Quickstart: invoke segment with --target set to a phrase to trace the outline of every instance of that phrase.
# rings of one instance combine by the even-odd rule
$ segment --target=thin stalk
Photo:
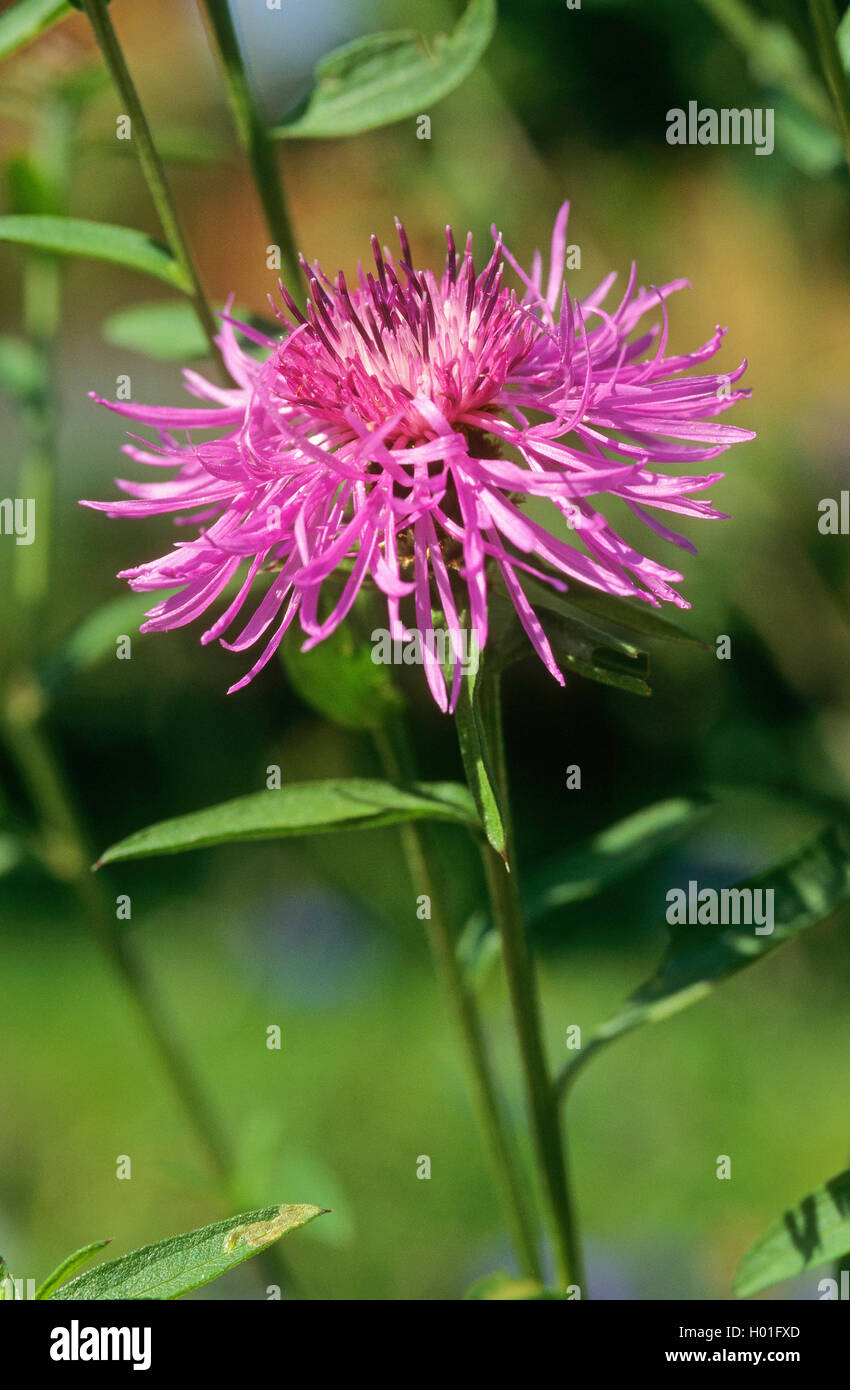
[[[234,1186],[234,1155],[193,1069],[173,1040],[173,1025],[163,1009],[148,974],[126,936],[117,930],[111,904],[100,881],[93,876],[90,866],[94,857],[42,720],[44,701],[39,685],[31,674],[19,672],[8,686],[0,724],[7,750],[19,773],[42,825],[44,859],[52,874],[72,887],[96,944],[132,1000],[145,1031],[211,1163],[220,1188],[231,1204],[238,1204],[239,1195]],[[288,1269],[276,1254],[273,1261],[264,1261],[269,1279],[290,1278]]]
[[[261,201],[272,242],[280,248],[284,278],[291,293],[297,296],[300,283],[298,252],[292,228],[275,145],[259,110],[247,72],[228,0],[202,0],[201,9],[205,12],[217,46],[229,103],[239,138],[250,163],[258,195]]]
[[[109,71],[130,119],[133,136],[144,176],[168,244],[189,286],[189,296],[214,358],[218,358],[218,347],[216,343],[217,325],[183,231],[162,163],[137,91],[128,68],[108,11],[108,0],[82,0],[83,7],[91,25]]]
[[[26,256],[22,281],[24,332],[40,364],[40,382],[34,397],[24,408],[29,442],[21,463],[17,485],[19,497],[35,500],[36,544],[14,548],[14,587],[19,619],[14,628],[14,645],[21,651],[40,628],[40,614],[49,590],[50,568],[49,544],[45,543],[51,532],[54,495],[57,414],[53,388],[53,358],[61,311],[61,272],[59,258],[42,252],[30,252]],[[72,117],[62,99],[48,99],[38,113],[34,153],[49,182],[58,208],[64,209],[69,178]]]
[[[506,861],[487,843],[481,849],[493,917],[500,934],[504,964],[521,1058],[536,1154],[552,1223],[557,1275],[563,1288],[577,1284],[586,1297],[581,1247],[570,1189],[565,1146],[562,1135],[557,1094],[543,1047],[537,978],[528,945],[516,869],[516,859],[510,813],[502,723],[499,676],[484,672],[482,717],[489,734],[507,840]]]
[[[414,823],[402,826],[401,832],[410,876],[416,890],[429,895],[431,916],[425,922],[432,958],[463,1045],[476,1109],[500,1194],[510,1225],[521,1272],[540,1282],[542,1278],[537,1235],[500,1106],[476,1000],[460,966],[453,941],[439,906],[427,834]],[[405,780],[415,775],[404,726],[398,721],[392,731],[376,728],[373,738],[386,774],[391,780]]]
[[[850,82],[844,68],[837,40],[838,20],[832,0],[809,0],[809,11],[817,39],[819,54],[825,78],[832,100],[838,122],[848,164],[850,169]]]

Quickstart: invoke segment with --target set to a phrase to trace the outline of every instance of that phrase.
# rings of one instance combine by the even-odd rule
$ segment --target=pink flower
[[[403,603],[422,633],[432,628],[432,608],[441,612],[455,651],[450,693],[430,645],[423,650],[428,684],[441,710],[454,707],[460,684],[463,624],[486,643],[488,590],[499,573],[531,643],[551,673],[563,683],[553,652],[521,584],[525,573],[563,590],[571,577],[614,595],[689,606],[671,586],[683,576],[635,550],[613,530],[599,509],[607,496],[621,499],[657,536],[693,552],[693,544],[658,520],[656,512],[719,518],[708,501],[693,498],[724,476],[690,471],[753,433],[716,420],[749,391],[732,389],[747,363],[726,376],[690,374],[719,351],[723,329],[690,355],[667,356],[667,297],[687,281],[637,290],[634,266],[619,306],[602,308],[616,277],[612,273],[584,302],[570,299],[563,277],[568,209],[564,204],[554,226],[549,273],[544,287],[540,253],[526,275],[498,236],[485,269],[476,272],[470,243],[458,256],[450,228],[443,277],[415,269],[404,229],[397,225],[402,254],[397,261],[372,238],[375,271],[363,271],[350,289],[341,271],[335,282],[302,261],[311,294],[306,320],[282,285],[281,294],[291,319],[277,343],[241,324],[241,335],[264,350],[264,361],[240,347],[227,312],[219,342],[234,388],[225,390],[187,369],[184,385],[207,405],[183,409],[105,402],[109,408],[158,429],[159,445],[123,446],[138,463],[178,468],[165,482],[118,482],[131,500],[87,504],[119,517],[174,513],[195,533],[164,556],[122,573],[134,590],[177,590],[150,609],[142,631],[177,629],[205,613],[241,570],[245,574],[237,594],[201,637],[237,652],[262,644],[251,669],[232,689],[243,687],[269,661],[295,618],[306,635],[305,650],[326,638],[345,617],[367,579],[385,596],[391,637],[404,641]],[[546,499],[570,524],[572,540],[559,539],[521,509],[530,498]],[[176,431],[217,429],[213,442],[181,442]],[[503,283],[506,261],[524,286],[521,298]],[[245,610],[262,573],[270,575],[247,621]],[[336,590],[321,607],[323,585],[337,572]],[[662,320],[634,333],[653,310]],[[684,476],[661,470],[684,465]]]

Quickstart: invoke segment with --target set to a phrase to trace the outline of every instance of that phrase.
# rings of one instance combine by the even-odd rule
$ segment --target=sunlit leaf
[[[67,1257],[43,1282],[36,1291],[35,1296],[36,1300],[43,1300],[48,1298],[84,1264],[90,1260],[110,1243],[111,1238],[88,1244]]]
[[[153,276],[183,290],[189,290],[188,280],[168,249],[144,233],[132,228],[105,224],[79,219],[44,216],[11,215],[0,218],[0,241],[13,242],[60,255],[78,256],[116,263],[133,270]]]
[[[332,52],[317,65],[314,86],[306,100],[272,132],[280,138],[331,137],[352,135],[428,111],[460,84],[478,63],[493,35],[496,19],[496,0],[471,0],[452,34],[427,39],[413,30],[378,33],[359,39]]]
[[[285,1235],[325,1213],[317,1206],[295,1204],[269,1207],[247,1213],[144,1247],[78,1276],[51,1294],[53,1300],[97,1299],[138,1300],[142,1299],[171,1300],[210,1282],[269,1246]]]
[[[7,57],[36,38],[40,33],[71,13],[70,5],[63,0],[19,0],[0,17],[0,59]]]
[[[190,850],[223,843],[328,833],[353,829],[369,829],[417,819],[443,820],[471,827],[478,825],[472,800],[464,787],[453,783],[413,783],[404,787],[377,780],[358,779],[338,779],[285,785],[278,790],[266,790],[148,827],[109,848],[100,859],[99,864]]]
[[[733,1280],[733,1292],[740,1297],[748,1297],[769,1286],[846,1255],[850,1250],[850,1169],[847,1169],[821,1186],[775,1220],[742,1258]]]

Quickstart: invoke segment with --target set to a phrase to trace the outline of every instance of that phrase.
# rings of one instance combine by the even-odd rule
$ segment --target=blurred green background
[[[499,32],[481,70],[432,112],[432,140],[417,140],[413,120],[345,141],[289,144],[281,152],[300,247],[330,269],[354,270],[373,230],[388,242],[395,213],[404,218],[419,264],[439,262],[445,222],[485,243],[495,220],[522,262],[547,243],[558,204],[572,199],[571,238],[583,255],[572,284],[585,294],[613,267],[625,278],[633,257],[645,285],[687,275],[694,287],[671,301],[672,350],[692,350],[720,323],[730,325],[718,371],[749,357],[752,397],[732,417],[760,437],[727,455],[729,475],[711,494],[731,521],[686,525],[700,556],[652,554],[684,568],[689,625],[712,649],[655,647],[651,701],[572,679],[562,692],[531,655],[507,678],[507,730],[522,869],[658,797],[710,789],[718,806],[698,835],[589,907],[551,914],[537,934],[551,1054],[560,1059],[569,1023],[592,1029],[648,974],[662,948],[666,889],[692,878],[723,884],[770,863],[822,822],[810,799],[850,794],[850,571],[847,538],[818,533],[818,501],[846,487],[850,191],[835,140],[765,76],[697,0],[586,0],[577,12],[554,0],[501,0]],[[394,830],[281,844],[231,847],[109,870],[109,895],[130,894],[133,919],[127,925],[238,1149],[243,1206],[311,1201],[334,1211],[285,1244],[303,1289],[318,1298],[449,1299],[512,1258]],[[824,924],[665,1025],[637,1032],[587,1068],[569,1112],[576,1188],[596,1297],[725,1298],[738,1257],[779,1211],[846,1165],[850,1150],[847,914]],[[0,878],[0,1247],[17,1277],[40,1276],[71,1248],[106,1235],[114,1254],[224,1215],[221,1197],[130,1006],[94,949],[73,897],[26,858]],[[244,666],[189,630],[134,640],[132,661],[105,660],[57,688],[51,726],[97,849],[152,821],[258,789],[275,763],[287,779],[378,773],[369,740],[325,726],[295,696],[277,665],[234,698],[223,693]],[[179,369],[105,344],[100,326],[113,311],[159,292],[118,267],[69,261],[63,275],[55,547],[31,549],[50,581],[38,642],[45,655],[121,587],[114,573],[161,552],[172,537],[167,518],[127,524],[81,510],[79,497],[113,497],[125,425],[87,401],[130,373],[134,401],[180,402]],[[265,267],[266,234],[195,6],[185,0],[114,0],[112,13],[156,132],[211,296],[262,313],[275,278]],[[270,119],[300,94],[320,53],[386,23],[434,31],[452,20],[447,4],[326,0],[272,14],[243,0],[235,5]],[[113,139],[119,102],[104,85],[81,115],[69,195],[72,214],[159,231],[131,150]],[[75,16],[2,71],[28,110],[0,109],[0,152],[5,160],[31,146],[50,91],[96,57],[83,19]],[[694,100],[711,107],[776,106],[777,152],[666,145],[666,111]],[[423,776],[460,776],[452,726],[432,706],[423,682],[409,686]],[[459,924],[480,893],[477,864],[460,830],[439,834],[445,901]],[[482,993],[517,1130],[522,1123],[507,997],[497,968]],[[21,252],[0,247],[0,333],[21,328]],[[20,413],[1,400],[2,496],[14,495],[24,435]],[[0,640],[8,651],[17,617],[8,537],[0,546]],[[205,1293],[216,1298],[261,1297],[265,1280],[250,1263]],[[805,8],[788,1],[749,8],[788,22],[808,53]],[[0,772],[12,824],[29,814],[16,773],[4,758]],[[817,1273],[771,1296],[814,1296]],[[581,764],[582,792],[565,790],[565,767]],[[732,1156],[732,1182],[715,1179],[716,1155]],[[732,660],[714,658],[716,635],[732,636]],[[417,1155],[432,1157],[432,1181],[416,1180]],[[116,1180],[116,1158],[131,1155],[132,1181]],[[270,1024],[282,1028],[282,1051],[265,1048]]]

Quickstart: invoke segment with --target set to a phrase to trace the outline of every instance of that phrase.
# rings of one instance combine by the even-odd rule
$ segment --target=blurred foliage
[[[725,885],[795,851],[846,803],[850,789],[850,566],[846,539],[818,533],[818,500],[840,494],[846,479],[850,193],[823,99],[805,7],[792,0],[757,0],[746,11],[774,37],[760,60],[698,0],[598,0],[574,12],[549,0],[500,0],[500,23],[483,68],[432,112],[432,139],[417,141],[414,119],[341,143],[287,143],[282,153],[301,248],[332,266],[354,267],[373,230],[386,237],[398,212],[423,260],[441,257],[444,223],[471,228],[482,246],[495,219],[522,260],[547,243],[555,207],[569,195],[582,292],[636,256],[643,284],[688,274],[695,288],[670,302],[673,350],[705,341],[716,322],[731,324],[724,360],[749,356],[753,399],[739,416],[759,431],[713,494],[733,520],[688,528],[701,553],[684,557],[689,628],[706,646],[680,646],[649,635],[652,699],[570,675],[563,692],[529,656],[503,677],[519,868],[531,885],[568,853],[591,854],[604,828],[656,802],[713,808],[590,901],[555,893],[535,921],[552,1055],[564,1059],[568,1025],[590,1035],[655,966],[666,889],[691,879]],[[286,1200],[319,1202],[342,1216],[306,1227],[290,1253],[301,1282],[326,1297],[453,1298],[510,1261],[450,1029],[437,994],[394,828],[270,845],[242,845],[107,870],[110,895],[132,898],[129,924],[231,1129],[240,1133],[245,1208]],[[603,1297],[726,1297],[740,1256],[782,1210],[847,1163],[847,909],[660,1028],[640,1031],[598,1060],[572,1097],[576,1179],[594,1286]],[[112,265],[79,260],[63,272],[56,547],[40,623],[58,739],[98,850],[150,824],[260,790],[270,763],[289,781],[379,775],[368,732],[330,727],[274,664],[248,689],[226,699],[239,658],[198,642],[194,629],[133,641],[132,661],[110,660],[109,628],[92,616],[103,601],[120,598],[122,633],[136,611],[111,576],[169,543],[167,520],[128,527],[77,508],[78,498],[111,495],[125,426],[86,401],[129,372],[135,400],[179,400],[177,367],[148,358],[131,314],[151,284]],[[18,1278],[34,1274],[88,1232],[116,1235],[116,1251],[209,1221],[214,1186],[130,1010],[96,959],[67,890],[46,878],[28,841],[25,791],[5,759],[0,767],[0,921],[5,1061],[0,1086],[0,1247]],[[157,131],[204,133],[195,156],[179,138],[162,144],[188,230],[217,303],[233,292],[251,313],[267,314],[266,231],[229,125],[194,6],[186,0],[112,6]],[[6,217],[44,211],[159,232],[135,166],[114,140],[116,101],[98,77],[82,18],[74,16],[4,67],[0,114]],[[10,496],[43,366],[22,331],[20,249],[0,246],[0,422],[6,441],[0,497]],[[777,150],[671,148],[664,140],[666,110],[695,100],[708,107],[777,106]],[[430,0],[338,5],[321,5],[327,51],[378,26],[449,30],[463,7]],[[398,673],[413,712],[421,776],[431,782],[462,775],[454,734],[413,670]],[[458,929],[479,903],[476,858],[461,829],[437,825],[444,891]],[[478,972],[514,1114],[516,1077],[501,972]],[[294,7],[281,16],[277,111],[289,105],[307,18]],[[12,650],[18,621],[12,546],[0,537],[0,652]],[[251,1265],[229,1277],[229,1296],[257,1296]],[[55,178],[55,154],[68,141],[74,161],[70,186]],[[716,1182],[715,1154],[733,1155],[733,1182]],[[115,1180],[115,1157],[133,1154],[133,1181]],[[419,1153],[432,1155],[433,1181],[414,1178]],[[283,1028],[282,1052],[265,1050],[268,1025]],[[579,763],[582,792],[566,790],[565,768]],[[778,1291],[813,1295],[817,1274]],[[474,1297],[525,1297],[490,1283]],[[731,636],[731,660],[714,656],[719,635]]]

